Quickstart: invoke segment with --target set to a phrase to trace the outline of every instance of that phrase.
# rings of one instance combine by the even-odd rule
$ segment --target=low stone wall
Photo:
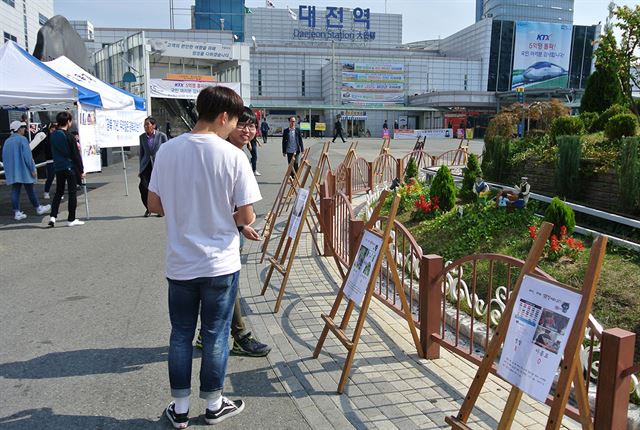
[[[618,174],[613,168],[606,172],[598,173],[583,173],[593,171],[591,160],[581,160],[580,188],[579,197],[575,199],[569,199],[573,202],[599,209],[614,212],[619,211],[619,195]],[[517,167],[512,169],[506,181],[507,184],[519,184],[521,176],[527,176],[533,192],[550,196],[557,195],[555,184],[555,163],[542,163],[536,159],[529,159]]]

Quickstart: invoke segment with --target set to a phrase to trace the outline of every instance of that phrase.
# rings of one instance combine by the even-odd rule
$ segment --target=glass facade
[[[245,40],[244,18],[245,14],[245,0],[195,0],[194,17],[195,29],[223,30],[232,31],[235,36],[237,36],[237,40],[241,42]]]
[[[591,67],[593,59],[593,46],[596,35],[596,26],[574,26],[573,31],[571,57],[569,73],[569,88],[584,89],[586,85],[587,78],[591,72]]]
[[[567,23],[573,23],[574,0],[484,0],[482,12],[484,18],[491,18],[497,20],[524,21]]]
[[[511,21],[506,21],[494,20],[492,24],[491,37],[491,47],[489,61],[489,70],[487,91],[509,91],[511,86],[511,78],[513,59],[513,50],[514,42],[515,22]]]

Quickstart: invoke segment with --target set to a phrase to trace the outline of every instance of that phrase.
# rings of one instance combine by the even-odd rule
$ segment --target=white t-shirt
[[[166,261],[166,276],[171,279],[180,280],[219,276],[234,273],[240,270],[239,235],[233,216],[234,208],[254,203],[262,198],[249,161],[242,151],[228,142],[213,134],[196,134],[186,133],[163,144],[157,155],[148,189],[160,197],[165,214],[167,234]]]

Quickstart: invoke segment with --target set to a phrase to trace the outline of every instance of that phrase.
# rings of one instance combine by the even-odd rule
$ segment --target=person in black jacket
[[[342,140],[344,144],[346,141],[343,136],[342,132],[343,130],[340,118],[340,116],[336,116],[336,121],[334,125],[334,133],[332,143],[336,141],[335,140],[339,135]]]
[[[161,145],[169,140],[166,134],[156,129],[156,120],[152,117],[147,117],[144,121],[144,127],[145,133],[142,133],[139,137],[140,146],[139,151],[139,175],[140,180],[139,187],[142,202],[146,209],[143,217],[149,217],[151,213],[148,208],[147,204],[148,194],[148,187],[151,177],[155,157]]]
[[[54,227],[65,188],[65,184],[67,184],[69,197],[68,206],[68,226],[74,226],[83,225],[84,222],[76,218],[76,213],[77,201],[76,192],[78,181],[85,177],[84,169],[78,146],[74,137],[67,131],[72,124],[72,114],[66,111],[62,111],[55,117],[58,124],[58,129],[49,136],[50,140],[56,178],[56,190],[53,201],[50,219],[48,223],[49,227]]]
[[[283,131],[282,144],[282,152],[283,156],[287,156],[287,162],[291,163],[292,158],[294,158],[294,169],[297,173],[300,154],[304,149],[302,137],[300,130],[296,126],[296,117],[292,115],[289,119],[289,127]]]
[[[47,163],[46,165],[47,177],[44,188],[44,199],[50,199],[50,191],[53,181],[55,177],[55,172],[51,147],[50,137],[52,133],[56,131],[57,127],[57,123],[51,122],[47,128],[47,134],[45,138],[42,143],[44,147],[45,156]]]

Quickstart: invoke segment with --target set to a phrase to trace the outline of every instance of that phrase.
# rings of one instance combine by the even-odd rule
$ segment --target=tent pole
[[[87,187],[86,178],[87,177],[83,178],[81,184],[82,182],[84,196],[85,204],[86,215],[86,219],[89,220],[90,218],[89,203],[87,193]]]
[[[125,195],[127,196],[129,195],[128,182],[126,167],[126,162],[124,152],[124,147],[121,147],[121,153],[123,165],[123,171],[125,186]]]

